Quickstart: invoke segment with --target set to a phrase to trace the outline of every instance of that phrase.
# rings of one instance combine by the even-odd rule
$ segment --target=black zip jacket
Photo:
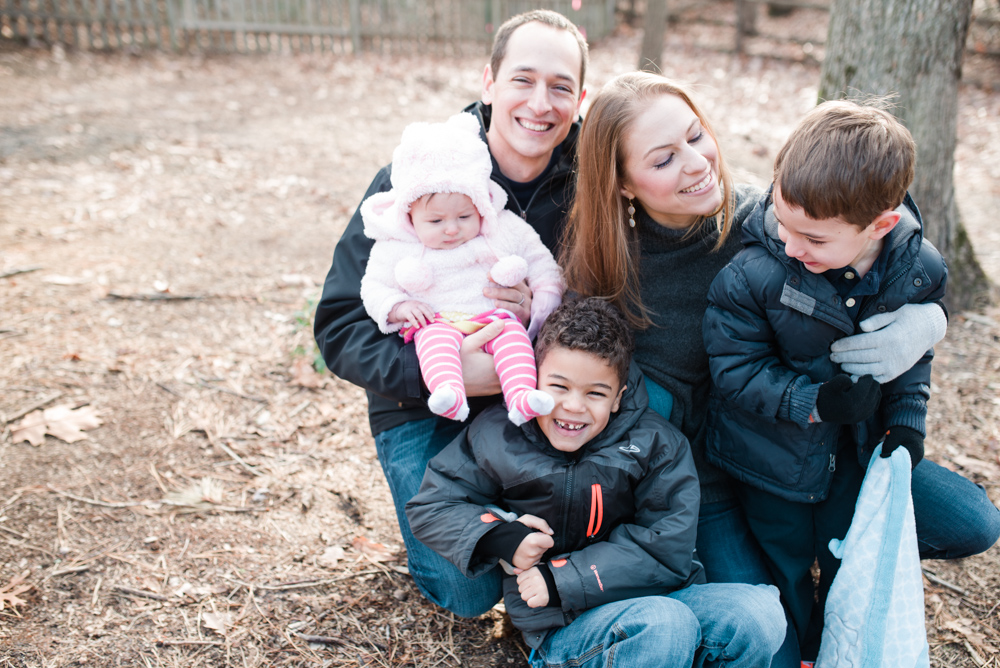
[[[460,436],[430,461],[419,492],[405,507],[414,536],[452,562],[469,577],[475,577],[497,565],[497,557],[485,557],[475,549],[481,537],[501,524],[488,505],[519,515],[530,514],[543,518],[553,530],[554,547],[544,555],[556,585],[561,607],[530,608],[520,599],[515,576],[504,576],[504,602],[512,621],[532,647],[538,647],[548,629],[565,626],[584,611],[609,602],[643,596],[665,594],[706,580],[694,553],[699,505],[699,486],[688,442],[676,428],[650,409],[641,371],[633,364],[619,411],[613,414],[603,432],[572,456],[552,448],[534,420],[518,428],[510,422],[502,406],[492,407],[479,416]]]
[[[360,281],[365,271],[373,241],[364,235],[362,216],[357,209],[337,245],[314,320],[314,335],[327,366],[334,374],[365,389],[368,397],[370,425],[373,435],[411,421],[435,416],[425,407],[429,393],[422,382],[414,343],[404,344],[400,336],[382,334],[367,313],[360,297]],[[494,159],[492,178],[508,191],[507,208],[522,216],[539,234],[543,242],[554,254],[574,193],[573,165],[580,124],[578,119],[557,151],[555,161],[543,176],[526,209],[522,210]],[[375,193],[391,190],[391,164],[379,171],[365,195],[365,199]],[[492,109],[478,101],[463,110],[477,116],[481,120],[483,141]],[[500,400],[499,396],[470,398],[471,415]]]

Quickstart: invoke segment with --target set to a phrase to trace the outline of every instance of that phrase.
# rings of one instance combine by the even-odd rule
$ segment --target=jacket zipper
[[[565,545],[566,537],[570,535],[569,530],[569,522],[571,513],[572,497],[572,493],[574,482],[576,460],[568,462],[567,466],[566,483],[564,493],[563,529],[561,534]]]

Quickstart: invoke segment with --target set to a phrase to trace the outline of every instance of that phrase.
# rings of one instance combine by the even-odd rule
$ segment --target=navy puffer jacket
[[[818,385],[843,372],[830,358],[830,345],[837,339],[861,332],[856,324],[877,313],[893,311],[908,303],[938,302],[943,296],[948,267],[930,242],[922,238],[920,213],[908,194],[898,210],[904,215],[888,238],[891,247],[885,276],[881,278],[878,294],[864,297],[856,320],[851,317],[835,288],[824,276],[810,273],[800,262],[785,255],[768,191],[742,226],[745,248],[718,274],[711,287],[703,327],[713,383],[710,404],[707,450],[708,460],[745,483],[796,502],[814,503],[825,499],[836,464],[836,452],[843,425],[793,419],[788,407],[802,404],[794,414],[806,417],[814,406]],[[933,352],[929,351],[912,369],[882,386],[882,403],[871,420],[847,427],[864,464],[889,426],[908,426],[923,434]]]

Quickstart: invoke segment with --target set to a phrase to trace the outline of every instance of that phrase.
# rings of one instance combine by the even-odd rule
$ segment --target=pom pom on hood
[[[409,214],[412,203],[423,196],[432,193],[461,193],[470,198],[482,217],[481,235],[489,236],[495,228],[498,214],[506,204],[507,196],[503,188],[491,180],[492,162],[487,145],[480,136],[480,124],[476,117],[468,113],[459,113],[442,123],[412,123],[403,130],[401,142],[393,154],[390,191],[372,195],[361,204],[366,236],[375,240],[393,239],[415,241],[416,237]]]

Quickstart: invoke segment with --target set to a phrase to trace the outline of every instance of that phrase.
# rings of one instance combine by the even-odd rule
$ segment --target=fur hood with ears
[[[390,191],[374,194],[364,201],[361,207],[365,236],[377,241],[390,240],[417,241],[409,214],[413,202],[429,193],[461,193],[470,198],[482,217],[481,234],[488,238],[495,232],[498,214],[503,210],[507,200],[507,194],[501,186],[491,180],[492,162],[488,148],[481,138],[479,120],[471,114],[462,112],[453,116],[443,123],[416,122],[407,126],[393,155]]]

